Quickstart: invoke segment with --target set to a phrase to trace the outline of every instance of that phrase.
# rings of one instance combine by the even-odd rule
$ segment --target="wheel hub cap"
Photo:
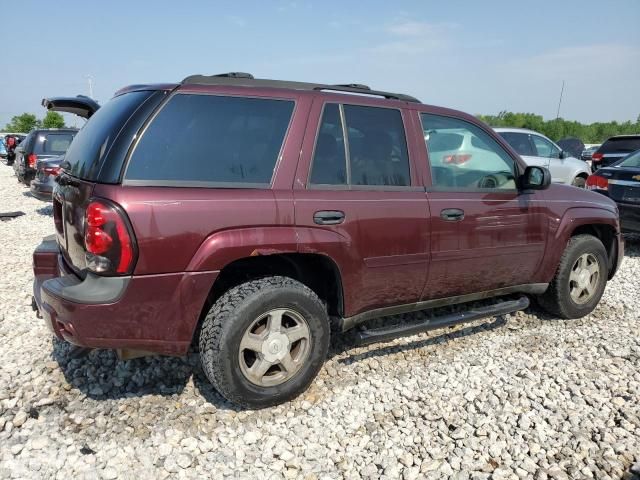
[[[572,268],[569,279],[569,287],[570,295],[573,301],[578,304],[583,304],[590,300],[597,293],[600,276],[600,266],[596,257],[590,253],[585,253],[577,259]]]
[[[286,335],[282,333],[271,333],[263,343],[261,350],[265,360],[269,362],[275,362],[283,359],[289,352],[290,343]]]

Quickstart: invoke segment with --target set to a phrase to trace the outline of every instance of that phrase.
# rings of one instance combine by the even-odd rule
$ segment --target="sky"
[[[26,27],[7,28],[6,9],[1,9],[0,39],[4,71],[0,78],[0,127],[22,111],[44,116],[41,98],[49,96],[88,94],[88,77],[92,78],[94,98],[104,104],[118,88],[130,84],[179,81],[188,75],[240,71],[252,73],[255,77],[328,83],[364,83],[374,88],[410,94],[429,104],[451,107],[474,114],[496,114],[503,110],[533,113],[555,119],[563,79],[565,84],[560,117],[583,122],[636,120],[640,114],[640,0],[538,0],[534,2],[492,0],[384,1],[352,2],[332,0],[313,1],[164,1],[144,2],[112,0],[107,2],[20,0],[10,10],[15,22],[26,22]],[[67,124],[82,124],[68,115]]]

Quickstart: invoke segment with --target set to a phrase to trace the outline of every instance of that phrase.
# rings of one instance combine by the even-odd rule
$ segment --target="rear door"
[[[81,95],[74,97],[56,97],[46,98],[42,100],[42,104],[47,110],[52,111],[71,113],[79,116],[83,118],[89,118],[100,108],[98,103],[89,97]]]
[[[427,274],[429,226],[427,201],[412,159],[415,155],[415,131],[409,128],[411,117],[404,110],[369,104],[342,103],[337,95],[335,102],[315,99],[307,127],[294,188],[295,214],[301,248],[326,254],[338,262],[343,283],[345,316],[351,316],[371,309],[414,302],[420,298]]]
[[[475,139],[475,144],[479,146],[474,153],[476,160],[474,169],[461,168],[454,163],[443,163],[436,152],[429,152],[430,180],[426,195],[430,203],[431,221],[431,261],[428,280],[423,293],[423,300],[434,299],[487,291],[524,284],[533,283],[544,253],[547,220],[540,205],[537,193],[519,194],[515,184],[519,169],[514,159],[489,133],[471,121],[450,116],[421,113],[420,118],[427,146],[432,137],[451,131],[465,131]],[[497,158],[503,163],[501,168],[495,168]]]

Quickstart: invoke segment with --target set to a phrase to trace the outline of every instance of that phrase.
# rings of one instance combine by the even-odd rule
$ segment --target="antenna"
[[[88,82],[88,87],[89,97],[92,98],[93,98],[93,78],[90,74],[85,76]]]
[[[559,117],[559,116],[561,105],[563,94],[565,83],[564,79],[562,82],[562,86],[561,90],[560,95],[557,112],[556,121]]]

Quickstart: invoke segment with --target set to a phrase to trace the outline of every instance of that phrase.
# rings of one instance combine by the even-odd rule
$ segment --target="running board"
[[[412,323],[405,325],[360,330],[356,334],[355,343],[358,345],[366,345],[378,342],[385,342],[396,338],[413,335],[434,329],[441,328],[461,323],[465,323],[488,317],[503,315],[526,309],[530,304],[528,296],[522,296],[515,300],[504,301],[488,306],[476,308],[462,312],[455,313],[432,318],[416,323]]]

